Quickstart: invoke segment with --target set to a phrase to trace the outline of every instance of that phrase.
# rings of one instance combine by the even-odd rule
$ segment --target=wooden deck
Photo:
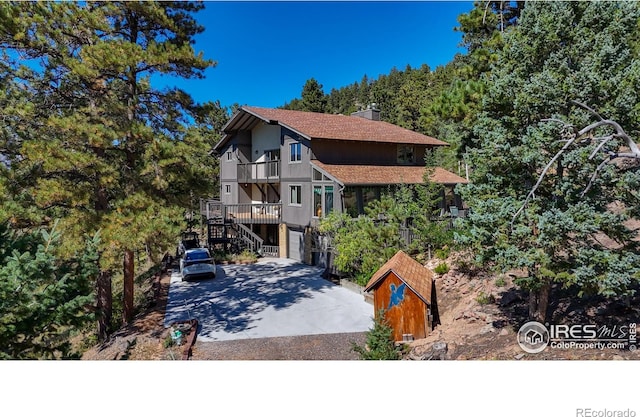
[[[220,218],[229,221],[245,224],[279,224],[281,221],[281,203],[259,203],[226,205],[216,200],[201,200],[201,213],[207,220],[216,218]]]

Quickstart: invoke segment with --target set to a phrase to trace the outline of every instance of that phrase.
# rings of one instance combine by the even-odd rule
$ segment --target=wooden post
[[[134,253],[130,249],[125,249],[123,264],[124,278],[123,305],[123,324],[126,324],[133,318],[134,306]]]

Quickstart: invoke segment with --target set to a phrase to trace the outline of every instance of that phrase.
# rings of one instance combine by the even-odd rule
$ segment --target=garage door
[[[304,236],[302,231],[296,231],[288,228],[289,258],[300,261],[302,261],[302,257],[304,250]]]

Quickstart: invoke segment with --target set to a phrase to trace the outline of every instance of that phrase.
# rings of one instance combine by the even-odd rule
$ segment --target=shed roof
[[[392,166],[370,165],[345,165],[327,164],[314,160],[313,164],[340,182],[344,185],[376,185],[399,184],[418,184],[423,183],[423,176],[425,172],[425,166]],[[451,172],[439,167],[435,167],[430,177],[430,181],[441,184],[467,184],[467,180]]]
[[[431,271],[413,259],[408,255],[402,251],[398,251],[395,255],[384,264],[371,278],[365,287],[364,291],[370,291],[380,282],[392,272],[402,281],[426,304],[431,305],[432,274]]]
[[[378,142],[404,144],[417,144],[435,146],[449,146],[446,142],[386,122],[369,120],[361,117],[300,111],[245,106],[240,109],[222,129],[225,134],[240,130],[250,130],[259,122],[281,125],[309,139],[331,139],[349,141]],[[224,137],[215,148],[225,141]]]

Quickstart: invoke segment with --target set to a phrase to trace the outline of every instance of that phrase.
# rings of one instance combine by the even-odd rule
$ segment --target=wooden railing
[[[243,240],[251,251],[257,253],[262,256],[264,240],[254,233],[247,227],[242,224],[237,224],[238,237]]]
[[[237,182],[242,183],[269,182],[279,182],[280,178],[280,160],[272,161],[250,163],[239,163],[237,166]]]
[[[281,220],[281,203],[250,203],[246,204],[241,204],[225,205],[224,210],[225,214],[223,218],[231,220],[236,223],[251,224],[279,224]]]
[[[279,257],[279,247],[277,246],[267,245],[263,245],[262,248],[262,256],[269,257]]]
[[[235,204],[226,205],[217,200],[201,200],[201,214],[208,220],[214,218],[221,218],[235,223],[252,224],[279,224],[281,221],[281,213],[282,203],[257,203]]]

